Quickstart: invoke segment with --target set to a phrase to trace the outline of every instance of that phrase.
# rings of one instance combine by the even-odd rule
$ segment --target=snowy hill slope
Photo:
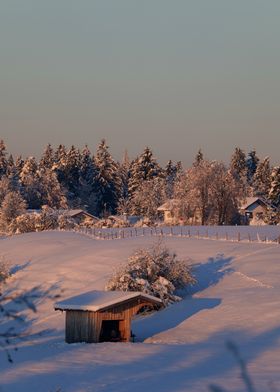
[[[38,304],[38,314],[30,314],[30,323],[32,334],[46,328],[48,333],[19,344],[19,351],[12,353],[15,364],[9,364],[2,352],[0,358],[1,370],[0,391],[55,391],[60,388],[62,392],[75,391],[180,391],[206,391],[209,383],[217,383],[226,386],[229,391],[245,390],[239,378],[239,370],[231,354],[225,347],[225,341],[232,339],[239,345],[244,358],[248,360],[249,370],[259,391],[269,391],[268,382],[280,391],[280,246],[275,244],[240,243],[182,238],[165,238],[166,245],[177,252],[179,257],[191,258],[199,282],[183,301],[153,315],[135,320],[133,324],[133,330],[137,337],[137,343],[132,344],[114,343],[67,345],[64,341],[64,314],[53,311],[53,303],[50,299]],[[45,232],[21,235],[0,240],[0,251],[17,271],[8,284],[28,289],[39,284],[49,287],[55,283],[61,291],[62,299],[94,289],[103,289],[114,268],[124,261],[137,247],[150,245],[154,239],[149,237],[140,237],[120,240],[98,241],[79,234],[58,232]]]

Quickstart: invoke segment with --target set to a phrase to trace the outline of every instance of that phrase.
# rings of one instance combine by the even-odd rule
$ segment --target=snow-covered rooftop
[[[258,202],[263,205],[268,205],[268,203],[266,201],[259,197],[247,197],[244,202],[241,206],[240,208],[244,210],[245,210],[253,204],[257,202]]]
[[[68,299],[64,301],[56,303],[54,307],[56,311],[57,310],[75,310],[94,311],[98,311],[111,306],[125,301],[131,299],[139,297],[143,298],[156,303],[161,304],[162,302],[160,299],[144,293],[140,292],[134,292],[112,291],[98,291],[94,290]]]
[[[157,210],[160,211],[167,211],[171,210],[177,206],[179,202],[178,199],[169,199],[169,200],[159,207],[158,208]]]

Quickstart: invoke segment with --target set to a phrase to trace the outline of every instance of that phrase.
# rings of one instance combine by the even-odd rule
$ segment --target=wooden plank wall
[[[153,304],[142,299],[132,299],[114,307],[98,312],[75,310],[67,310],[66,313],[65,338],[66,342],[69,343],[82,342],[95,343],[99,342],[100,334],[103,320],[119,320],[120,322],[119,326],[121,337],[121,341],[129,342],[131,333],[131,320],[143,306],[153,306]]]

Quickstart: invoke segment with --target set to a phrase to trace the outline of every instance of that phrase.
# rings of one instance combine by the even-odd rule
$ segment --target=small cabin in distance
[[[132,319],[141,309],[146,308],[159,309],[162,305],[162,301],[157,298],[141,292],[103,291],[92,291],[68,299],[59,303],[55,304],[55,310],[66,311],[65,336],[65,342],[70,343],[85,342],[89,343],[108,342],[129,342],[131,339],[131,323]]]
[[[247,197],[244,202],[240,208],[240,212],[242,219],[242,224],[249,225],[264,225],[265,223],[264,219],[265,215],[266,214],[268,209],[273,207],[267,202],[259,197]]]

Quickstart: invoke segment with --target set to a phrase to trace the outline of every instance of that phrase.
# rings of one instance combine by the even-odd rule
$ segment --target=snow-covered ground
[[[137,343],[64,344],[64,314],[53,310],[53,300],[38,303],[38,313],[29,312],[30,333],[35,335],[28,340],[18,343],[19,350],[12,353],[14,364],[8,363],[4,353],[0,353],[1,374],[0,379],[1,392],[20,391],[64,392],[83,391],[162,391],[208,391],[208,385],[214,383],[226,387],[228,391],[245,391],[240,378],[240,371],[232,354],[224,345],[229,339],[237,343],[258,391],[280,391],[280,245],[267,243],[219,241],[182,237],[166,237],[166,246],[176,251],[179,257],[191,259],[198,282],[184,300],[150,316],[139,318],[133,322],[133,330],[137,338]],[[0,240],[0,252],[16,271],[8,284],[28,289],[41,284],[46,288],[56,285],[61,293],[61,299],[96,289],[101,291],[116,266],[123,262],[136,248],[150,245],[155,239],[151,236],[141,236],[116,240],[100,241],[81,234],[61,232],[44,232],[20,235]],[[43,330],[44,334],[37,337],[36,333]]]

